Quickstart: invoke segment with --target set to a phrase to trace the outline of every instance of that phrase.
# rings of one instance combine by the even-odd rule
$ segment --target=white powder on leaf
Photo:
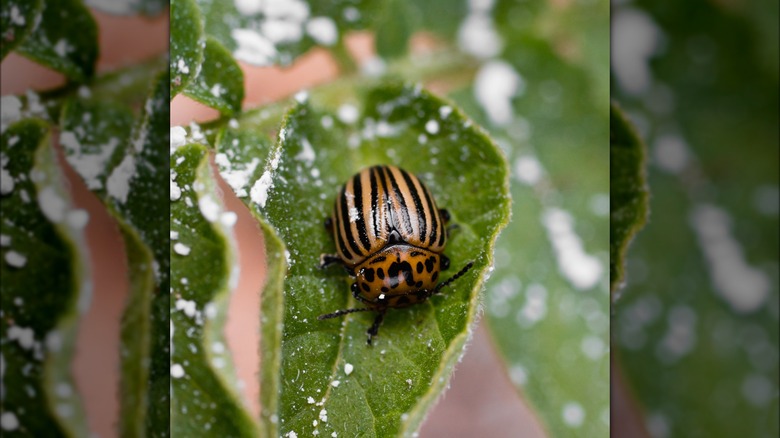
[[[267,171],[263,173],[260,179],[257,180],[251,189],[250,194],[251,199],[262,208],[264,208],[268,197],[268,193],[270,189],[273,185],[272,175],[271,171]]]
[[[26,256],[23,255],[15,251],[11,250],[6,253],[5,256],[6,263],[10,266],[18,268],[23,268],[26,264],[27,260]]]
[[[240,28],[231,30],[231,35],[237,44],[237,49],[233,52],[235,59],[257,66],[267,66],[272,64],[274,59],[277,55],[277,51],[273,43],[267,38],[254,30]]]
[[[482,65],[476,76],[474,89],[475,97],[487,114],[492,123],[499,126],[508,124],[513,118],[512,98],[523,93],[525,85],[521,77],[508,62],[500,60],[491,60]]]
[[[51,221],[55,223],[59,223],[63,220],[68,209],[67,203],[57,192],[53,187],[46,187],[38,193],[38,204],[45,216]]]
[[[338,39],[338,30],[332,19],[328,17],[315,17],[306,22],[306,32],[320,45],[330,46],[336,43]]]
[[[130,155],[126,155],[118,167],[117,166],[107,180],[107,188],[109,195],[121,203],[125,203],[130,190],[130,182],[135,174],[136,170],[135,158]]]

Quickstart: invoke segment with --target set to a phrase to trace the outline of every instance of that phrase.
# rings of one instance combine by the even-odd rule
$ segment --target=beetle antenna
[[[352,313],[364,311],[369,311],[374,310],[369,308],[353,308],[351,309],[346,309],[335,311],[335,312],[318,316],[318,320],[322,320],[329,319]]]
[[[433,293],[434,294],[438,293],[441,289],[445,287],[462,276],[473,266],[474,262],[470,261],[457,273],[445,281],[439,284],[434,288]]]

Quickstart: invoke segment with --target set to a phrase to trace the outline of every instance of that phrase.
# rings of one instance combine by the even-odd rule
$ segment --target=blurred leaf
[[[512,164],[512,221],[497,243],[495,270],[486,288],[486,322],[510,377],[523,398],[527,400],[551,436],[603,436],[609,433],[609,298],[607,274],[609,251],[609,203],[608,98],[595,90],[593,73],[546,33],[561,26],[560,5],[537,2],[498,2],[492,15],[505,45],[500,58],[488,60],[481,66],[473,83],[451,95],[465,110],[486,127],[507,153]],[[588,14],[600,20],[591,27],[608,27],[608,4],[590,2]],[[581,29],[577,37],[606,52],[610,44],[603,32],[589,33]]]
[[[610,291],[613,295],[624,278],[624,266],[627,248],[634,236],[644,225],[647,219],[648,195],[645,172],[645,154],[644,147],[630,123],[617,105],[613,103],[610,111]]]
[[[116,167],[109,178],[108,189],[114,207],[122,218],[135,231],[145,247],[150,249],[154,260],[148,261],[148,254],[137,254],[139,265],[130,267],[145,272],[153,271],[156,288],[151,292],[139,284],[130,292],[138,292],[138,296],[133,296],[123,316],[122,341],[140,350],[145,348],[135,331],[148,324],[149,328],[149,346],[139,363],[145,368],[137,372],[148,373],[145,408],[145,434],[151,437],[169,437],[170,410],[170,222],[166,219],[170,217],[170,201],[168,191],[160,188],[167,187],[170,166],[169,119],[169,82],[168,71],[158,75],[153,82],[147,98],[141,120],[134,127],[130,143],[123,161],[134,165],[134,174],[129,178],[126,199],[121,200],[121,191],[112,191],[111,177],[123,178],[122,163]],[[127,242],[128,251],[132,251],[136,242]],[[132,399],[126,399],[127,409],[131,409]],[[129,262],[133,261],[134,253],[128,252]],[[132,318],[138,314],[144,319],[137,321]],[[133,367],[134,363],[127,363],[125,367]]]
[[[699,1],[671,8],[665,3],[643,1],[631,6],[661,32],[664,50],[647,63],[650,87],[629,93],[616,86],[613,93],[638,126],[649,147],[648,182],[653,194],[650,200],[653,219],[636,238],[627,257],[627,286],[614,308],[613,329],[615,356],[619,359],[629,386],[642,409],[646,428],[654,435],[702,437],[777,436],[780,431],[778,412],[778,313],[780,298],[778,287],[778,248],[780,237],[777,225],[778,155],[778,79],[776,69],[766,58],[767,45],[757,39],[757,24],[745,18],[742,4]],[[750,5],[769,15],[776,12],[777,4]]]
[[[263,292],[263,368],[262,397],[264,426],[269,437],[294,432],[300,436],[337,433],[341,435],[370,434],[384,436],[414,433],[447,382],[467,338],[469,325],[473,324],[481,283],[492,260],[491,244],[509,217],[505,161],[489,139],[456,109],[419,88],[389,85],[366,91],[343,93],[336,97],[313,90],[311,100],[320,104],[299,103],[288,113],[279,132],[279,143],[269,150],[268,142],[252,140],[254,127],[242,121],[237,133],[228,128],[220,136],[218,161],[222,175],[229,181],[247,170],[246,183],[232,186],[262,221],[269,248],[270,287]],[[318,270],[319,253],[333,251],[334,243],[322,226],[339,186],[360,169],[375,163],[394,163],[419,176],[434,194],[440,207],[447,208],[460,226],[445,250],[456,270],[474,259],[475,267],[440,296],[406,310],[390,311],[372,348],[366,345],[366,332],[374,317],[369,314],[353,314],[340,321],[316,321],[317,316],[355,304],[349,293],[349,278],[339,269]],[[359,115],[358,101],[364,115],[355,121],[340,122],[334,110],[344,103]],[[275,274],[287,268],[283,291]],[[354,366],[351,375],[344,371],[345,364]],[[281,246],[275,234],[286,244]]]
[[[409,41],[414,27],[415,18],[411,5],[405,0],[383,0],[383,8],[381,13],[377,15],[375,28],[376,32],[376,49],[379,56],[386,58],[393,58],[398,57],[406,53]]]
[[[142,14],[148,16],[156,16],[163,12],[169,5],[171,1],[161,0],[84,0],[89,7],[111,14],[118,15],[131,15]]]
[[[98,55],[97,25],[89,11],[80,0],[45,0],[43,7],[40,22],[16,49],[19,53],[35,61],[64,74],[68,79],[78,82],[83,82],[92,77],[95,71],[95,65]]]
[[[40,15],[43,5],[43,0],[5,0],[0,7],[0,29],[2,29],[2,35],[0,35],[0,60],[4,58],[8,53],[19,45],[29,34],[35,25],[35,21]]]
[[[243,72],[230,53],[218,42],[213,37],[207,36],[203,55],[204,61],[199,73],[187,86],[184,90],[184,94],[202,103],[218,110],[222,113],[231,113],[240,110],[244,94],[244,85]]]
[[[121,418],[119,427],[123,434],[131,436],[147,433],[151,436],[167,436],[169,372],[167,294],[160,291],[168,291],[168,262],[167,253],[168,223],[158,221],[159,214],[167,214],[169,201],[164,192],[160,191],[168,164],[167,126],[169,117],[167,74],[157,77],[138,122],[127,107],[113,100],[74,98],[66,102],[61,115],[60,124],[62,131],[60,139],[68,161],[86,183],[88,188],[97,194],[117,221],[124,239],[130,273],[130,297],[124,312],[121,337],[122,341]]]
[[[243,407],[237,396],[236,382],[223,333],[230,291],[237,280],[235,261],[235,244],[232,240],[229,222],[230,213],[226,213],[216,191],[216,184],[210,169],[207,149],[200,145],[190,144],[177,149],[172,158],[174,162],[171,187],[174,191],[181,190],[179,199],[172,195],[171,214],[171,231],[176,237],[171,248],[173,289],[175,300],[171,308],[171,330],[173,334],[173,350],[171,355],[172,399],[171,431],[174,436],[254,437],[258,435],[257,424]]]
[[[204,57],[205,38],[203,31],[202,16],[194,0],[173,0],[171,4],[170,17],[170,95],[171,99],[184,89],[200,72]]]
[[[64,181],[56,162],[55,153],[50,144],[50,129],[44,121],[27,119],[9,126],[2,134],[0,145],[0,159],[2,163],[2,194],[0,200],[3,216],[0,226],[3,260],[0,264],[2,316],[3,322],[0,326],[0,344],[2,348],[3,383],[3,433],[9,435],[16,431],[26,436],[86,436],[88,432],[84,411],[70,372],[79,315],[88,309],[91,294],[85,244],[81,232],[87,214],[82,210],[74,210],[64,189]]]

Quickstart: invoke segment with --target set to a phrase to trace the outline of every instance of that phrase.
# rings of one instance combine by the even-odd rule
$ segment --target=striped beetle
[[[348,273],[357,279],[351,285],[352,295],[366,307],[340,310],[317,317],[322,320],[362,311],[374,311],[378,314],[367,332],[369,346],[376,335],[388,308],[401,308],[423,302],[466,273],[474,263],[469,261],[458,273],[445,281],[437,283],[440,271],[449,269],[449,260],[443,253],[449,233],[447,225],[450,217],[446,209],[438,209],[429,191],[417,177],[395,166],[382,165],[364,169],[352,177],[341,189],[336,199],[332,216],[325,220],[325,227],[332,235],[336,244],[337,254],[323,254],[320,258],[320,269],[338,263],[345,267]]]

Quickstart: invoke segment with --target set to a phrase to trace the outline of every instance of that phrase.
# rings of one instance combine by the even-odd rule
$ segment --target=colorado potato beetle
[[[369,345],[377,334],[388,308],[401,308],[423,302],[463,275],[474,265],[470,261],[457,273],[446,281],[438,282],[440,272],[449,268],[449,259],[443,254],[449,234],[449,212],[439,209],[427,188],[417,177],[395,166],[379,165],[364,169],[347,181],[337,195],[332,215],[325,220],[325,226],[334,238],[337,254],[321,254],[319,267],[324,268],[332,264],[341,264],[355,280],[351,286],[352,295],[366,307],[339,310],[318,317],[322,320],[362,311],[373,311],[378,314],[367,332]]]

